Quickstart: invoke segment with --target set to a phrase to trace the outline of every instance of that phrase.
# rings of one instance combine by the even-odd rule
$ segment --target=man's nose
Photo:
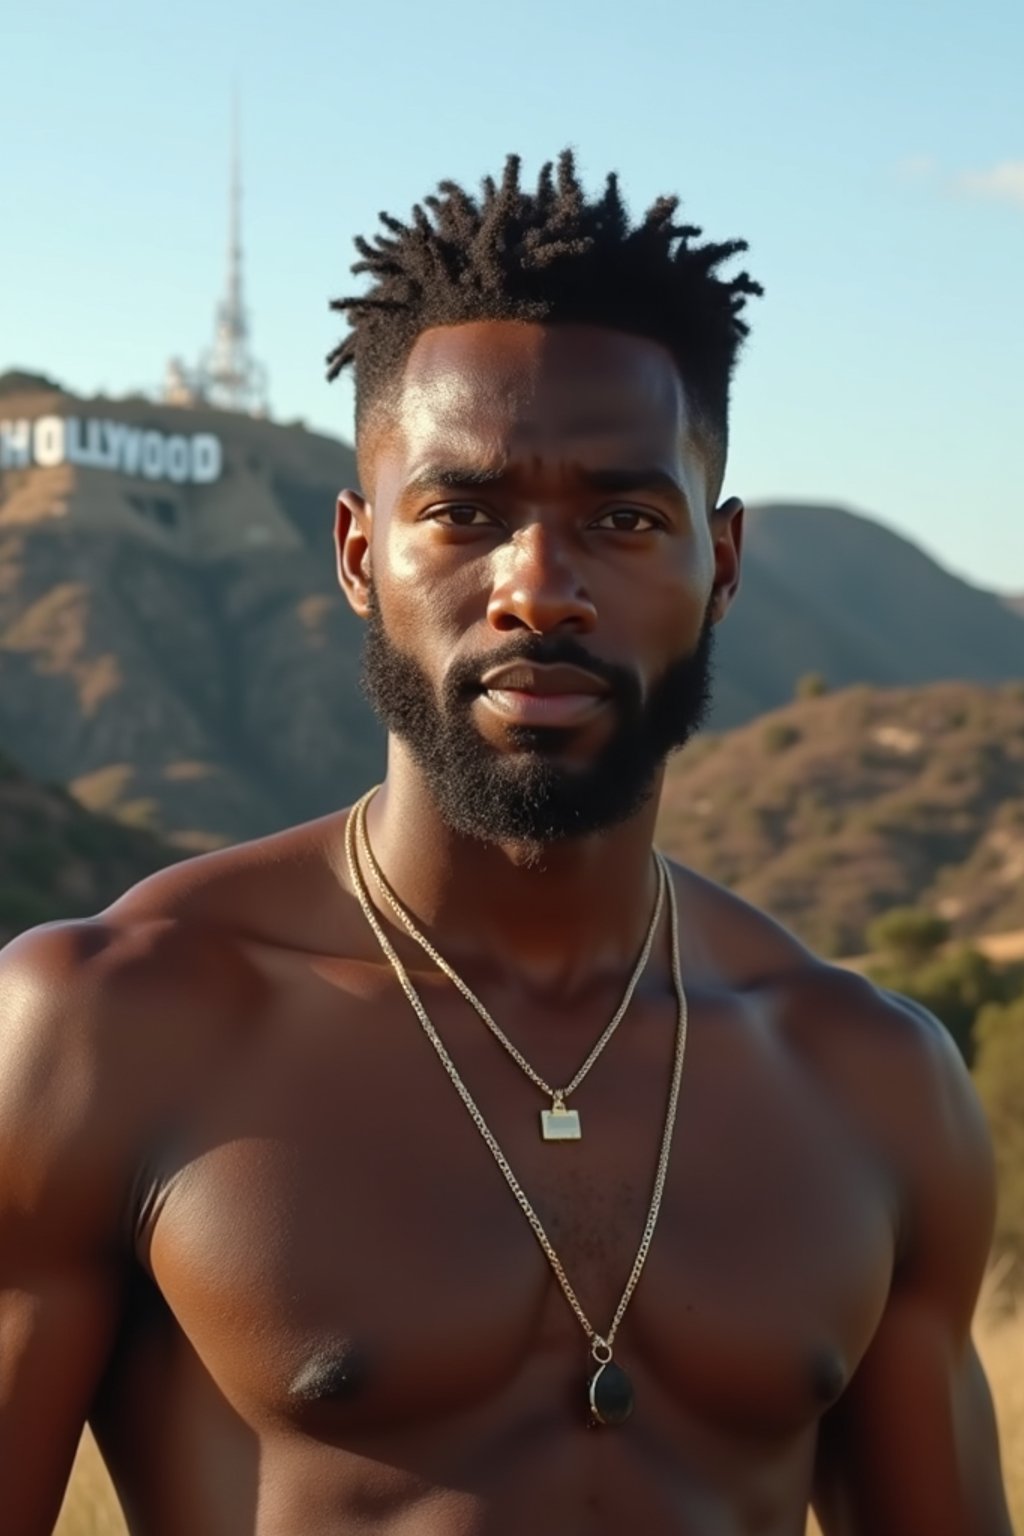
[[[497,568],[487,611],[488,621],[497,631],[508,632],[521,628],[543,635],[565,627],[576,633],[590,633],[596,625],[596,608],[583,579],[579,552],[572,550],[563,536],[537,521],[523,526],[496,556]]]

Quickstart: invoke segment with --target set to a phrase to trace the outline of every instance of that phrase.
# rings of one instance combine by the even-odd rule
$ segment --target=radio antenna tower
[[[254,415],[267,414],[267,371],[253,356],[249,347],[249,327],[242,291],[241,190],[238,108],[236,96],[233,104],[227,278],[224,296],[217,307],[213,345],[204,356],[200,369],[200,390],[203,397],[214,406]]]

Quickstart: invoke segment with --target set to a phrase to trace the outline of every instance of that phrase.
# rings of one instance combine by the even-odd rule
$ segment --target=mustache
[[[525,639],[516,639],[487,652],[486,656],[462,658],[451,666],[443,689],[449,697],[467,698],[483,692],[482,677],[494,667],[518,663],[559,664],[576,666],[587,671],[604,682],[613,693],[620,697],[629,697],[637,693],[637,681],[630,671],[596,657],[582,644],[569,636],[535,636]]]

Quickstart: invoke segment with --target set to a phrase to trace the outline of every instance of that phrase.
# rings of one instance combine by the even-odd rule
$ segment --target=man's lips
[[[566,664],[544,664],[519,661],[496,667],[482,677],[483,689],[522,692],[534,695],[549,696],[559,694],[603,694],[608,692],[607,685],[593,673],[582,668]]]
[[[607,685],[593,673],[571,665],[516,662],[493,669],[484,676],[482,697],[486,705],[513,724],[540,726],[566,726],[574,724],[599,710],[605,702],[609,691]]]

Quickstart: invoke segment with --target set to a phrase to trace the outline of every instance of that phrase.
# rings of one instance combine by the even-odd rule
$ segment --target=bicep
[[[43,1536],[52,1529],[79,1436],[109,1357],[120,1314],[123,1267],[121,1175],[110,1096],[101,1094],[94,1038],[84,1024],[91,1003],[66,955],[69,937],[40,930],[6,951],[0,969],[0,1475],[4,1536]],[[67,997],[75,996],[78,1011],[68,1009]]]
[[[821,1424],[813,1506],[826,1536],[1011,1536],[1002,1484],[996,1429],[989,1391],[978,1357],[969,1339],[958,1342],[941,1311],[920,1298],[895,1293],[876,1337],[843,1399]]]
[[[991,1241],[995,1201],[994,1163],[983,1115],[962,1062],[945,1031],[922,1009],[907,1010],[897,1002],[881,1015],[889,1027],[880,1080],[882,1146],[902,1192],[899,1242],[894,1276],[882,1321],[845,1395],[821,1424],[814,1507],[828,1536],[1011,1536],[1000,1470],[997,1437],[989,1390],[969,1332]]]
[[[77,1443],[109,1353],[117,1325],[119,1290],[118,1275],[105,1263],[64,1260],[16,1267],[0,1233],[0,1485],[3,1489],[4,1531],[10,1536],[45,1536],[56,1520]]]

